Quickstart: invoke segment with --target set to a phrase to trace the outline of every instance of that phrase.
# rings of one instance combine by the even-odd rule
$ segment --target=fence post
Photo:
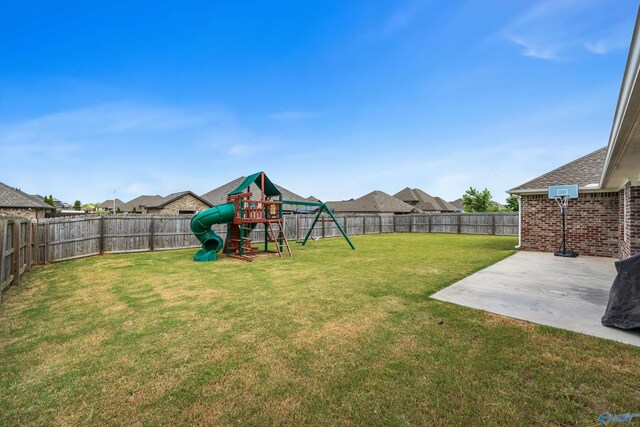
[[[457,233],[460,234],[461,234],[461,214],[457,214]]]
[[[366,235],[366,218],[363,214],[362,219],[362,225],[363,233],[361,234]]]
[[[20,225],[17,219],[13,219],[13,249],[12,264],[13,278],[12,285],[18,285],[19,281],[20,259],[19,261],[20,256],[19,252],[20,244]]]
[[[409,231],[410,233],[413,232],[413,217],[410,213],[409,218]]]
[[[396,216],[395,213],[392,217],[392,225],[393,233],[397,232],[396,231]]]
[[[495,218],[496,214],[491,214],[491,234],[494,235],[496,234],[496,229]]]
[[[26,271],[31,271],[32,247],[32,227],[31,221],[27,221],[25,224],[25,254]]]
[[[378,215],[379,221],[379,233],[382,234],[383,232],[382,218],[383,218],[381,214]]]
[[[35,223],[31,222],[32,235],[32,239],[31,241],[32,245],[30,249],[31,249],[31,264],[33,265],[38,263],[38,227],[37,220]]]
[[[149,243],[151,252],[152,251],[154,251],[155,247],[154,241],[155,239],[155,223],[153,215],[150,220],[150,226],[149,224],[150,232]]]
[[[300,215],[298,214],[296,214],[296,229],[295,240],[297,241],[299,240],[299,236],[300,220]]]
[[[326,233],[325,228],[326,223],[324,217],[322,220],[322,238],[325,238]]]
[[[43,229],[45,234],[44,239],[44,265],[49,264],[49,223],[45,221]]]
[[[431,233],[432,231],[432,215],[428,215],[427,217],[428,223],[428,232]]]
[[[99,253],[102,254],[104,253],[104,246],[105,234],[104,229],[105,231],[105,226],[104,221],[105,223],[105,218],[102,214],[100,217],[99,228]]]

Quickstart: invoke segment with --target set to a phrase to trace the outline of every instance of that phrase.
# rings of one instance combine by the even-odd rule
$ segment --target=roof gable
[[[402,190],[393,196],[405,202],[419,202],[420,200],[414,190],[408,187],[407,187]]]
[[[599,188],[600,180],[607,150],[607,146],[595,151],[566,164],[555,169],[508,191],[508,193],[533,192],[546,192],[549,186],[557,185],[576,184],[582,188],[590,184],[598,184],[595,188]]]

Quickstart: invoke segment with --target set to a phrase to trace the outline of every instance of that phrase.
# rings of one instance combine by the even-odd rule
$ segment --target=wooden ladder
[[[286,248],[286,252],[292,257],[292,253],[285,233],[283,228],[281,222],[276,220],[277,221],[268,221],[268,236],[270,241],[275,243],[276,249],[280,257],[282,258],[282,252],[278,243],[277,234],[281,234],[283,238],[282,239],[284,244],[284,248]],[[276,235],[274,228],[277,227],[278,232]]]

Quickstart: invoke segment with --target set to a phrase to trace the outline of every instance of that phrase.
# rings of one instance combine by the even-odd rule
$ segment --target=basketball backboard
[[[571,198],[573,199],[578,198],[578,185],[558,185],[554,186],[548,186],[548,199],[554,199],[562,197]]]

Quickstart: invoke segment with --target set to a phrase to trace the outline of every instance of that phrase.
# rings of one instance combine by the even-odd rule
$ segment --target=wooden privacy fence
[[[13,284],[18,284],[21,277],[26,271],[30,270],[34,262],[34,242],[33,238],[35,231],[35,224],[29,220],[24,218],[5,218],[0,220],[0,295],[5,288]]]
[[[0,218],[0,292],[8,285],[18,283],[20,276],[34,264],[42,264],[107,253],[121,253],[188,248],[198,248],[200,244],[190,231],[191,215],[164,216],[152,215],[112,215],[48,219],[36,223],[24,218]],[[514,236],[518,234],[518,213],[453,213],[447,214],[376,215],[335,215],[338,221],[348,235],[374,234],[399,232],[504,235]],[[285,231],[289,240],[302,240],[309,230],[315,215],[285,215]],[[323,238],[341,236],[337,226],[324,215],[311,234],[312,238]],[[264,241],[264,229],[260,224],[252,233],[251,238],[256,241]],[[226,235],[226,224],[219,224],[212,227],[223,239]]]

